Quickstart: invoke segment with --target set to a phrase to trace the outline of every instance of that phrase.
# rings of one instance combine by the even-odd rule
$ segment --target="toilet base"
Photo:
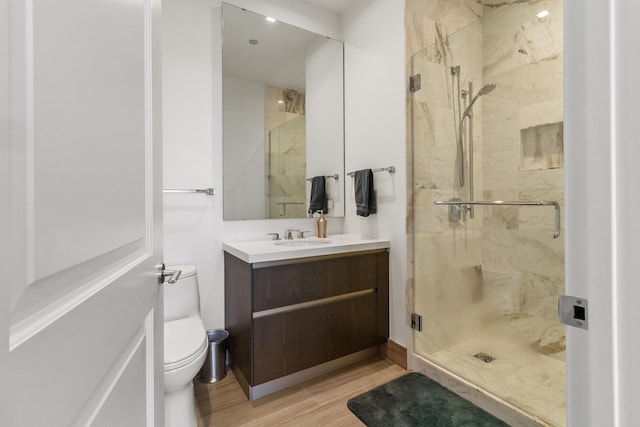
[[[185,388],[169,393],[165,393],[165,427],[197,427],[197,422],[195,408],[194,388],[192,382],[189,382]]]

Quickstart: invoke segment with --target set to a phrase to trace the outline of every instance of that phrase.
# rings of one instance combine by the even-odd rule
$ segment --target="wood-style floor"
[[[198,415],[198,427],[245,426],[303,426],[307,427],[320,426],[327,427],[331,426],[342,427],[364,425],[348,410],[347,403],[349,399],[407,373],[407,371],[387,359],[373,358],[318,378],[250,402],[241,389],[231,370],[223,380],[213,384],[196,383],[195,388],[196,403]]]

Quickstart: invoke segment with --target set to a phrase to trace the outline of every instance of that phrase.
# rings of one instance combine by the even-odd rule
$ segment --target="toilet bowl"
[[[193,379],[201,368],[206,358],[208,343],[206,331],[200,316],[198,287],[196,269],[194,265],[179,265],[166,268],[173,270],[181,270],[182,274],[176,284],[167,284],[164,288],[164,371],[165,393],[165,427],[193,427],[197,425],[194,403]]]

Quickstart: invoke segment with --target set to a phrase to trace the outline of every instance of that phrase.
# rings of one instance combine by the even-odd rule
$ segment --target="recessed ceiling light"
[[[549,15],[550,14],[548,10],[544,10],[540,12],[536,15],[539,19],[541,19]]]
[[[269,22],[276,22],[276,19],[272,17],[266,17],[265,19]]]
[[[278,104],[282,104],[285,102],[282,100],[278,100]]]

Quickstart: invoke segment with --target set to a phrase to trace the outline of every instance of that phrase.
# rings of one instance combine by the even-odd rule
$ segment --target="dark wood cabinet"
[[[225,252],[225,323],[229,334],[229,354],[232,367],[249,398],[258,397],[309,377],[311,368],[318,367],[339,367],[337,362],[386,342],[388,335],[388,250],[375,250],[261,263],[249,264]],[[252,393],[260,385],[260,392]]]

